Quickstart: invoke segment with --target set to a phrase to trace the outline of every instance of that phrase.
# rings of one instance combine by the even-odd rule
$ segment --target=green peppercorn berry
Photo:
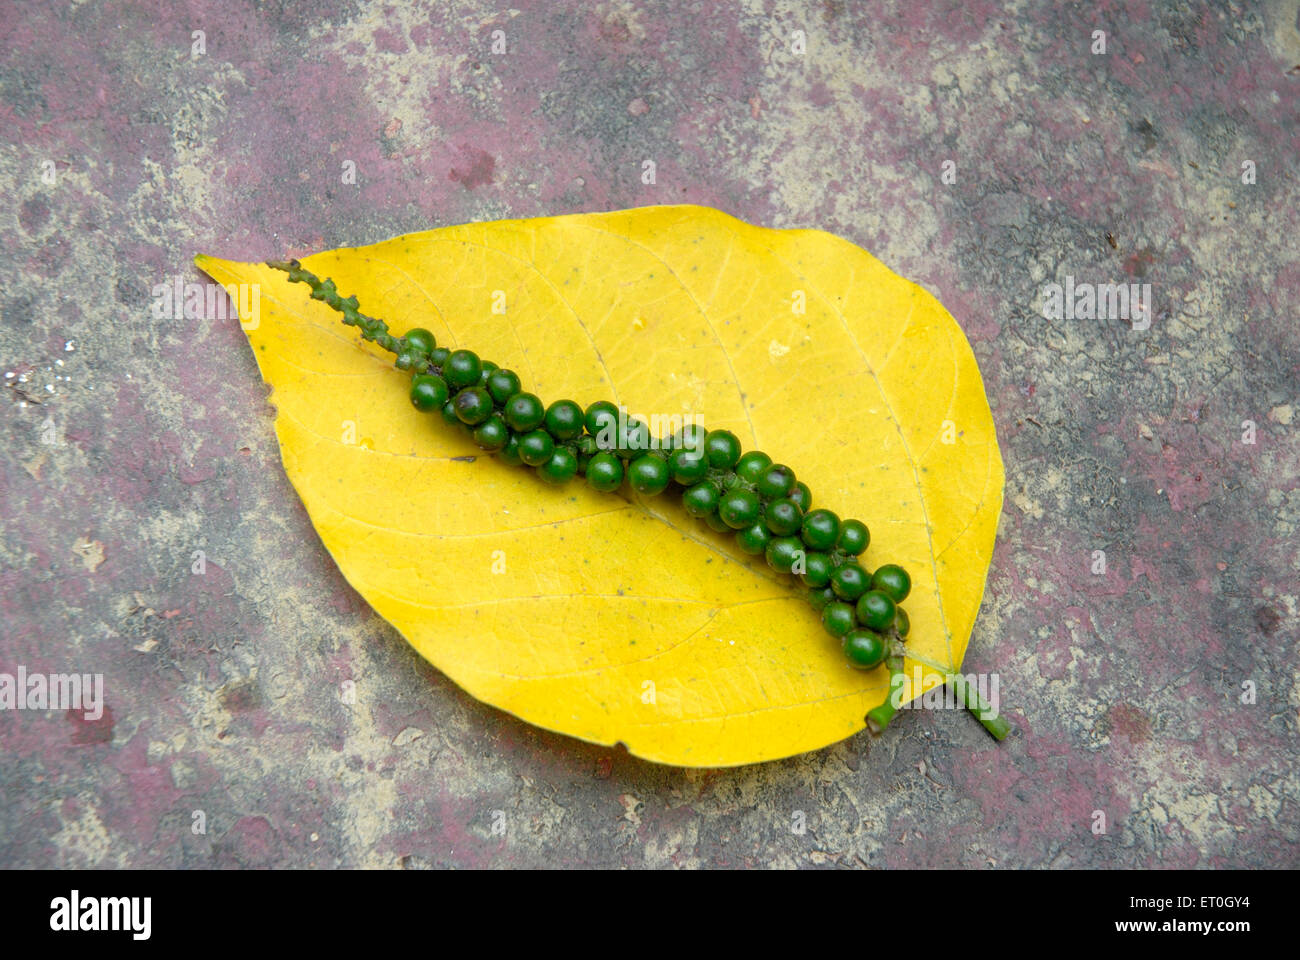
[[[862,669],[870,669],[876,667],[886,658],[886,644],[880,634],[868,629],[856,628],[845,634],[842,641],[842,651],[852,666]]]
[[[639,458],[643,453],[650,452],[650,435],[648,426],[645,422],[638,419],[628,418],[621,433],[618,450],[619,454],[625,459],[632,460]]]
[[[859,566],[853,563],[846,563],[834,569],[831,575],[831,584],[837,595],[843,599],[851,602],[855,601],[869,589],[869,579],[867,573]]]
[[[427,359],[436,346],[434,335],[425,328],[413,328],[404,335],[407,349]]]
[[[440,413],[445,422],[452,425],[460,425],[461,422],[457,414],[454,402],[449,400],[440,408]]]
[[[709,431],[704,442],[704,453],[711,467],[722,470],[729,470],[735,466],[740,456],[741,448],[738,438],[731,431],[721,430]]]
[[[709,464],[705,457],[686,448],[680,448],[673,451],[669,458],[670,469],[674,480],[683,485],[690,485],[704,478],[708,474]]]
[[[822,611],[822,622],[825,629],[835,637],[842,637],[856,626],[853,606],[837,601],[827,603]]]
[[[877,569],[872,577],[871,584],[872,588],[886,594],[896,603],[900,603],[909,595],[911,586],[910,577],[903,568],[895,564],[887,564]]]
[[[795,484],[794,488],[786,497],[795,502],[805,514],[809,512],[812,502],[812,497],[810,489],[804,482],[800,481]]]
[[[505,447],[512,435],[504,421],[498,414],[493,414],[476,427],[473,434],[474,441],[481,448],[490,452],[496,452]]]
[[[692,423],[684,426],[673,438],[672,450],[684,450],[702,456],[706,456],[705,443],[708,432],[702,425]]]
[[[756,489],[760,496],[770,500],[786,497],[793,488],[796,482],[796,478],[793,470],[782,464],[773,464],[766,468],[760,475],[756,482]]]
[[[521,390],[521,384],[519,378],[513,371],[506,369],[496,369],[489,373],[485,385],[496,404],[502,405]]]
[[[409,395],[412,405],[417,409],[423,412],[430,412],[440,408],[449,400],[449,390],[445,381],[440,377],[430,374],[418,374],[412,378]]]
[[[863,594],[857,601],[856,610],[858,620],[864,627],[876,631],[886,630],[894,621],[896,612],[896,605],[888,595],[881,591],[873,589]]]
[[[481,371],[478,385],[486,389],[487,383],[492,373],[498,369],[498,365],[490,361],[485,360],[481,362]]]
[[[768,504],[765,511],[765,521],[768,527],[775,535],[784,537],[794,535],[800,531],[803,518],[802,513],[792,500],[785,499],[779,499]]]
[[[540,399],[532,393],[522,392],[510,397],[504,404],[503,415],[508,425],[517,432],[526,434],[537,429],[544,420],[545,410]]]
[[[755,484],[761,475],[772,462],[770,457],[760,451],[751,451],[742,455],[737,461],[734,468],[735,473],[744,483]]]
[[[765,550],[765,557],[769,566],[780,572],[789,573],[798,561],[805,557],[802,543],[799,539],[792,537],[774,537],[768,544]]]
[[[805,544],[813,550],[828,551],[833,549],[838,538],[840,525],[838,516],[831,511],[823,508],[809,512],[803,517],[800,534]]]
[[[716,485],[706,480],[693,485],[685,491],[682,496],[683,506],[688,514],[697,518],[707,516],[716,510],[719,498],[719,493]]]
[[[870,533],[865,524],[855,519],[849,519],[842,522],[837,545],[840,552],[855,557],[865,551],[870,541]]]
[[[637,492],[647,496],[655,496],[662,492],[667,486],[671,479],[667,462],[657,457],[645,455],[636,458],[628,465],[627,474],[631,485]]]
[[[584,473],[591,458],[597,451],[595,439],[588,435],[584,434],[575,439],[574,443],[578,464],[579,473]]]
[[[452,400],[458,417],[463,423],[473,426],[480,424],[491,416],[493,411],[493,404],[491,398],[486,391],[478,387],[471,387],[460,391]]]
[[[447,348],[435,347],[429,354],[428,358],[430,365],[440,369],[445,365],[450,354],[450,352]]]
[[[508,431],[508,438],[505,446],[496,452],[498,460],[510,466],[519,467],[523,462],[519,454],[519,439],[518,435],[512,432]]]
[[[617,434],[619,415],[619,408],[610,401],[596,401],[587,407],[584,417],[585,427],[588,433],[597,438],[602,450],[612,451],[617,448],[618,442]]]
[[[761,508],[760,502],[756,495],[750,491],[742,489],[734,489],[726,492],[719,501],[718,516],[732,529],[741,529],[749,526],[758,521]]]
[[[816,588],[808,590],[807,597],[808,601],[815,611],[821,612],[829,604],[837,601],[835,594],[828,586],[823,588]]]
[[[550,435],[543,430],[535,430],[520,436],[519,447],[519,454],[523,462],[531,466],[539,466],[549,460],[555,451],[554,442]]]
[[[586,468],[586,482],[595,491],[608,493],[616,490],[621,486],[624,475],[624,469],[622,461],[612,453],[606,452],[596,452],[591,456]]]
[[[467,350],[456,350],[449,355],[443,369],[443,376],[452,388],[461,388],[476,385],[480,382],[482,366],[480,359],[474,352]]]
[[[894,625],[895,629],[900,637],[906,637],[910,630],[910,620],[904,608],[898,607],[896,611],[896,615]]]
[[[809,551],[805,557],[805,570],[801,575],[801,579],[807,586],[815,588],[826,588],[830,581],[830,576],[833,569],[829,555],[825,553]]]
[[[716,512],[708,515],[704,518],[706,525],[711,529],[717,532],[726,533],[732,532],[731,528],[722,520]]]
[[[545,429],[558,441],[570,440],[584,431],[584,412],[578,404],[570,400],[558,400],[551,404],[544,416]]]
[[[752,555],[764,554],[768,545],[772,539],[772,535],[764,523],[760,522],[736,531],[736,541],[741,550]]]
[[[550,459],[539,467],[538,473],[541,478],[552,484],[560,485],[565,483],[574,477],[577,471],[577,457],[566,447],[560,446],[555,449]]]

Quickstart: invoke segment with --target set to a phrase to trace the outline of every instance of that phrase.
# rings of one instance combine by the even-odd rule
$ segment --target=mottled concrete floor
[[[102,672],[107,708],[97,722],[58,712],[0,713],[0,866],[998,866],[1296,866],[1300,861],[1296,646],[1300,449],[1296,441],[1300,56],[1296,0],[1270,3],[1019,4],[1013,12],[989,3],[526,3],[510,11],[485,3],[0,3],[3,369],[0,670]],[[348,587],[323,551],[280,466],[263,384],[237,323],[152,320],[154,284],[202,279],[189,263],[196,250],[251,259],[368,242],[436,225],[684,201],[712,205],[761,225],[821,227],[851,239],[938,295],[968,332],[985,375],[1008,470],[1007,509],[967,669],[997,672],[1017,732],[1000,746],[963,713],[914,714],[876,743],[866,736],[782,763],[717,772],[669,770],[533,729],[470,699],[424,663]],[[1042,289],[1064,280],[1152,284],[1153,322],[1044,319]],[[337,694],[345,679],[363,677],[367,695],[348,707]]]

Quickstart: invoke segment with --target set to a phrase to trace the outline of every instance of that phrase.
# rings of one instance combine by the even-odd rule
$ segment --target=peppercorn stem
[[[1005,740],[1010,731],[1010,724],[998,711],[981,696],[976,686],[968,682],[962,674],[950,673],[945,676],[945,683],[951,685],[965,707],[970,710],[990,734],[999,741]],[[885,702],[866,714],[866,721],[872,733],[880,733],[887,727],[901,706],[902,690],[903,652],[895,648],[885,662],[890,671],[889,696]]]
[[[904,659],[901,653],[896,653],[892,651],[885,661],[889,671],[889,694],[884,702],[867,713],[866,721],[872,733],[879,734],[889,725],[901,704],[903,668]]]
[[[947,683],[951,684],[967,709],[971,711],[992,736],[1001,742],[1010,733],[1010,725],[979,693],[975,685],[970,683],[960,673],[947,676]]]
[[[405,339],[391,336],[384,321],[361,314],[356,296],[344,298],[339,295],[332,279],[321,280],[310,272],[302,268],[296,259],[284,261],[266,261],[267,266],[288,273],[289,281],[306,283],[311,289],[311,298],[324,302],[333,309],[342,313],[342,323],[358,327],[363,338],[394,354],[400,353],[405,348]]]

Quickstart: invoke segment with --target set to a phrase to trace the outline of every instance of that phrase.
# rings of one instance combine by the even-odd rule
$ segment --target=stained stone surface
[[[517,3],[90,2],[0,4],[0,346],[5,380],[0,402],[0,672],[103,674],[104,714],[0,710],[0,866],[272,866],[1279,867],[1300,865],[1297,633],[1300,449],[1297,439],[1300,38],[1296,3],[1019,4],[1012,13],[990,3]],[[1015,734],[999,746],[964,712],[917,711],[874,742],[867,735],[791,760],[725,771],[672,770],[536,729],[471,699],[424,662],[343,582],[281,469],[265,387],[236,321],[154,319],[154,286],[206,280],[190,264],[195,251],[255,260],[369,242],[438,225],[678,202],[712,205],[759,225],[821,228],[849,238],[937,295],[967,331],[985,376],[1007,468],[1007,506],[966,669],[996,673]],[[1151,321],[1044,317],[1046,285],[1150,283]]]

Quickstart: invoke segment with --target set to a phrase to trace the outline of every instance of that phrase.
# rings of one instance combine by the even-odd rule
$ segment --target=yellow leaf
[[[325,545],[351,584],[427,659],[475,697],[539,726],[599,744],[622,742],[638,757],[681,766],[727,766],[774,759],[825,746],[862,730],[866,712],[888,696],[888,671],[852,669],[795,583],[685,514],[676,498],[594,493],[579,480],[558,489],[481,453],[463,433],[409,405],[406,375],[302,286],[269,267],[198,257],[198,264],[221,283],[259,285],[259,310],[245,317],[250,344],[272,392],[283,464]],[[962,330],[934,298],[849,242],[819,231],[760,229],[708,208],[676,206],[455,226],[307,257],[304,267],[358,298],[364,314],[385,319],[395,335],[417,325],[433,330],[440,345],[467,348],[512,370],[544,401],[609,399],[644,417],[694,414],[794,468],[819,505],[867,522],[873,536],[864,564],[901,563],[912,574],[908,676],[919,665],[928,679],[959,669],[983,592],[1003,495],[1003,468],[979,370]]]

